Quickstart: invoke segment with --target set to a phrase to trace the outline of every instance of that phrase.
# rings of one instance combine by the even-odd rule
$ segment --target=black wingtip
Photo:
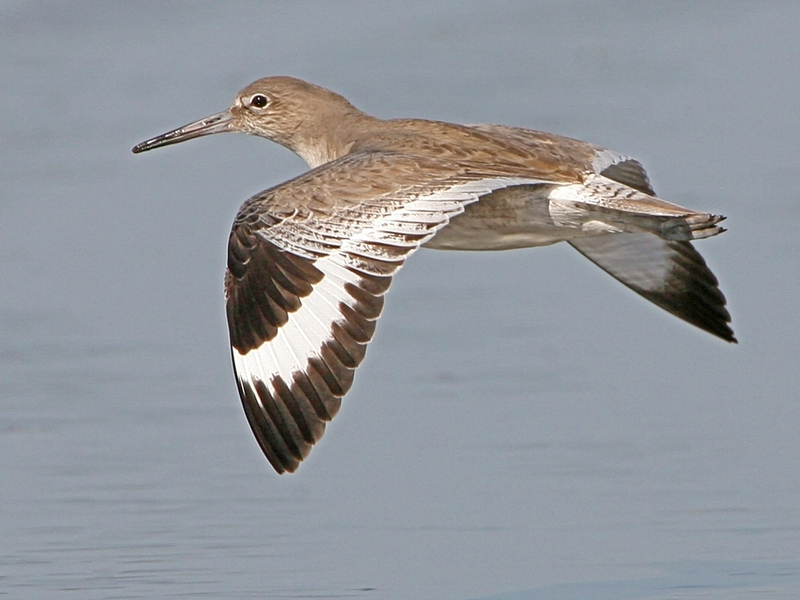
[[[704,310],[699,313],[694,310],[687,311],[685,305],[683,311],[666,309],[691,324],[696,326],[704,331],[713,335],[728,343],[735,344],[739,343],[730,325],[730,317],[724,304],[716,309],[724,314],[721,315],[718,313],[709,318],[708,313]],[[693,305],[692,309],[699,308]]]

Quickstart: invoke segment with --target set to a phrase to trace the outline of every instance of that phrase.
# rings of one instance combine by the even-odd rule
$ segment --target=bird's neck
[[[304,127],[295,132],[291,149],[307,162],[308,166],[313,168],[342,157],[350,153],[354,146],[366,136],[372,135],[375,131],[380,129],[385,122],[353,108],[353,110],[333,115],[319,115],[314,121],[320,121],[323,126]],[[302,130],[308,131],[308,135],[304,135]],[[319,131],[324,131],[325,135],[320,135]]]

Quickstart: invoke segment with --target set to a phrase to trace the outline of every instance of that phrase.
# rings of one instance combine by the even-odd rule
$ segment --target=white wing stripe
[[[244,355],[237,363],[243,367],[242,373],[249,373],[269,385],[270,380],[278,375],[285,381],[291,381],[293,372],[306,369],[308,357],[317,356],[325,342],[333,337],[331,329],[334,322],[343,320],[343,316],[339,310],[339,304],[343,303],[353,307],[355,300],[345,289],[345,283],[357,284],[361,279],[358,275],[338,264],[340,255],[333,255],[318,260],[315,266],[325,273],[325,277],[315,285],[311,294],[302,299],[300,309],[290,314],[287,323],[278,329],[278,335],[270,341]]]

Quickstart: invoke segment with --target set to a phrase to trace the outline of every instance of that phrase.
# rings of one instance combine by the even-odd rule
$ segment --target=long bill
[[[139,153],[164,146],[179,143],[191,139],[217,133],[231,131],[231,125],[233,117],[229,109],[225,111],[212,115],[145,141],[135,146],[132,150],[133,153]]]

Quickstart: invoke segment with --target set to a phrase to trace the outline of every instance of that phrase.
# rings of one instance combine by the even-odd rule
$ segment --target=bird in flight
[[[279,76],[257,80],[240,91],[229,109],[145,141],[133,148],[134,154],[214,133],[239,132],[256,135],[285,146],[307,161],[310,171],[247,199],[236,216],[229,239],[224,289],[235,378],[247,418],[264,455],[278,473],[294,472],[336,414],[372,337],[393,275],[419,247],[449,250],[501,250],[547,245],[563,241],[638,294],[676,316],[728,342],[736,342],[723,295],[715,277],[691,242],[721,233],[723,217],[681,207],[657,198],[639,161],[592,144],[549,133],[501,125],[465,125],[418,119],[380,119],[368,115],[334,92],[291,77]]]

